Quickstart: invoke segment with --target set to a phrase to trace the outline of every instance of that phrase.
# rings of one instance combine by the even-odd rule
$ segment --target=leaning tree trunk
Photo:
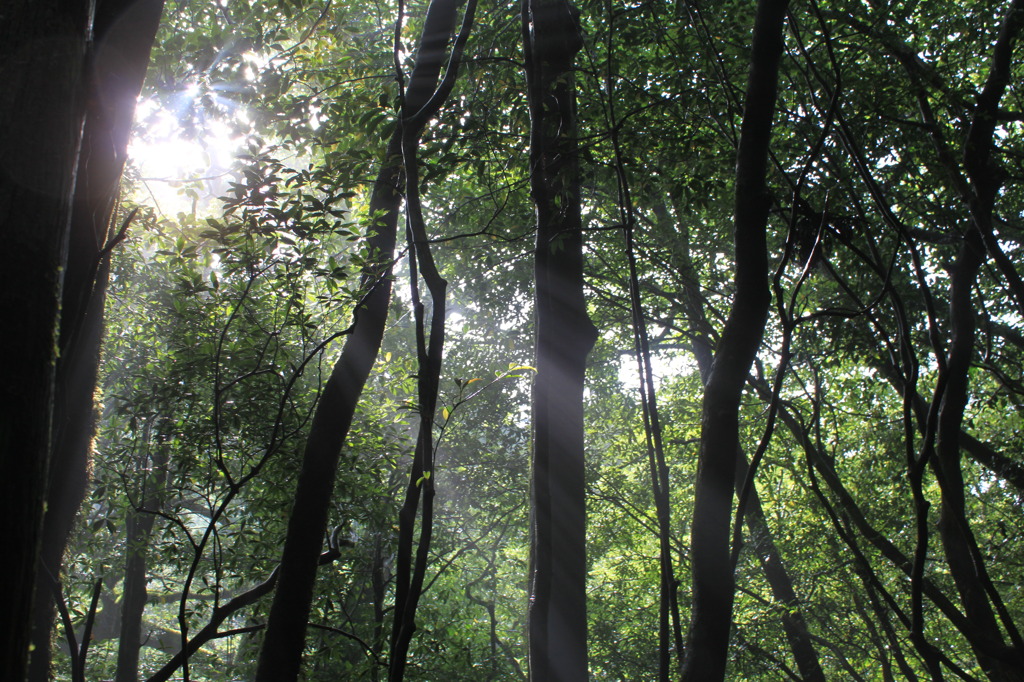
[[[368,291],[356,312],[354,326],[324,388],[315,413],[306,445],[282,555],[278,582],[267,623],[266,635],[260,652],[256,676],[257,682],[284,682],[297,679],[314,588],[317,563],[326,530],[337,465],[360,395],[381,347],[392,289],[391,275],[401,195],[403,135],[413,134],[408,125],[397,128],[388,145],[385,164],[375,182],[368,213],[375,218],[369,243],[379,263],[364,274],[364,286]],[[456,18],[456,0],[432,0],[428,8],[414,67],[405,96],[405,111],[417,112],[434,103],[437,83]],[[417,136],[427,121],[417,118]]]
[[[54,595],[59,594],[64,549],[86,488],[88,459],[95,422],[93,395],[96,385],[106,289],[111,249],[124,234],[111,234],[110,225],[126,158],[136,101],[143,84],[151,51],[162,12],[163,0],[109,0],[97,4],[93,30],[93,55],[88,84],[89,92],[73,205],[62,301],[52,437],[53,465],[50,469],[40,557],[36,581],[41,587],[33,609],[32,650],[29,679],[43,681],[49,679],[50,657],[50,633],[54,617]]]
[[[537,219],[535,267],[536,303],[536,377],[533,390],[532,542],[530,564],[530,601],[528,623],[530,678],[536,682],[574,682],[587,679],[585,513],[583,395],[586,356],[596,340],[596,331],[588,318],[583,292],[582,241],[575,91],[573,60],[582,45],[576,12],[565,0],[524,0],[522,15],[528,98],[531,118],[530,147],[530,181]]]
[[[781,623],[802,680],[806,682],[824,682],[825,678],[814,643],[788,568],[775,542],[762,505],[756,482],[750,481],[744,519],[751,537],[752,546],[773,596],[780,606],[779,610]],[[702,380],[706,381],[710,373],[712,355],[707,340],[710,336],[710,328],[700,301],[692,290],[683,294],[693,316],[692,325],[697,334],[692,346]],[[735,488],[737,495],[741,495],[749,472],[749,466],[745,453],[738,449],[736,456]],[[771,395],[770,390],[765,390],[766,395]]]
[[[965,144],[964,163],[970,185],[969,195],[965,197],[970,208],[971,220],[952,270],[950,286],[950,314],[951,342],[934,400],[938,402],[934,463],[942,493],[939,528],[949,568],[968,619],[973,627],[995,646],[1000,655],[975,648],[976,658],[990,680],[1024,680],[1024,650],[1016,624],[1002,605],[999,593],[987,574],[985,559],[977,545],[966,513],[960,442],[965,409],[969,393],[969,373],[973,358],[976,332],[976,316],[972,293],[986,256],[985,237],[992,234],[994,206],[1000,190],[1002,172],[992,154],[999,102],[1010,82],[1013,46],[1024,25],[1024,0],[1014,0],[1010,5],[995,45],[992,66],[978,100]],[[1008,633],[1012,646],[1004,646],[1003,629]]]
[[[825,682],[825,677],[789,571],[782,556],[772,536],[756,485],[751,480],[747,508],[744,515],[746,524],[751,536],[751,543],[773,596],[780,605],[780,618],[784,632],[802,679],[806,682]],[[737,452],[736,491],[740,494],[746,482],[749,467],[745,453]]]
[[[398,163],[400,144],[393,139],[387,150],[388,163],[378,174],[370,204],[370,215],[377,216],[369,242],[379,258],[379,269],[366,272],[363,283],[370,289],[356,313],[356,321],[321,395],[306,444],[280,565],[278,581],[259,658],[256,681],[274,682],[297,679],[313,593],[317,561],[327,528],[328,512],[340,450],[352,421],[358,399],[378,353],[385,325],[391,290],[391,275],[398,211],[401,200],[398,188],[401,170]]]
[[[738,415],[741,395],[750,368],[763,336],[769,305],[766,228],[770,200],[766,185],[767,160],[776,93],[779,61],[782,53],[782,28],[787,7],[787,0],[759,0],[753,33],[751,59],[737,159],[735,197],[735,292],[732,307],[719,343],[705,389],[691,541],[692,583],[692,610],[682,680],[690,682],[715,682],[725,677],[734,593],[734,575],[730,558],[729,537],[737,453],[740,449]]]
[[[6,361],[4,381],[0,382],[0,491],[0,537],[4,538],[9,576],[0,597],[0,677],[6,680],[25,680],[29,653],[33,596],[49,587],[36,588],[36,567],[41,538],[47,475],[51,457],[51,433],[60,308],[72,198],[84,115],[84,78],[88,30],[92,20],[90,3],[37,0],[6,0],[0,10],[0,164],[0,236],[10,257],[0,271],[0,307],[4,315],[5,333],[0,334],[0,352]]]
[[[751,481],[744,519],[752,540],[752,545],[773,596],[780,605],[780,619],[795,662],[804,682],[824,682],[824,676],[808,625],[787,566],[775,542],[763,510],[756,483]],[[713,330],[706,316],[699,290],[699,283],[687,249],[682,265],[685,282],[682,297],[692,337],[690,347],[697,364],[702,383],[707,381],[711,371],[713,352],[710,340],[713,336]],[[737,454],[735,488],[738,495],[742,493],[749,469],[745,453],[738,449]],[[664,202],[657,202],[654,208],[660,224],[669,225],[669,214]]]

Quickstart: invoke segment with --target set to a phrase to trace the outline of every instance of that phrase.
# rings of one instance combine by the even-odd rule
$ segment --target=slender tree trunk
[[[752,481],[744,520],[751,535],[753,547],[774,597],[783,607],[781,621],[797,667],[806,682],[824,681],[824,673],[789,572],[781,553],[776,546],[762,506],[756,484]],[[682,296],[693,339],[691,346],[702,381],[706,382],[710,374],[713,355],[710,345],[712,329],[707,319],[699,293],[697,276],[687,251],[684,255],[683,268],[687,284]],[[735,489],[740,494],[750,467],[742,450],[737,450]],[[667,225],[671,220],[665,202],[657,202],[654,207],[660,223]],[[771,391],[766,389],[763,394],[770,397]]]
[[[528,98],[531,116],[530,151],[531,194],[536,205],[537,233],[535,262],[536,302],[536,377],[533,390],[532,532],[528,623],[530,676],[535,682],[576,682],[587,679],[585,513],[583,394],[586,358],[596,339],[596,330],[587,316],[583,288],[583,266],[575,91],[573,60],[582,43],[576,10],[563,0],[524,0],[522,15]]]
[[[818,474],[836,499],[836,511],[832,518],[833,525],[840,523],[851,526],[890,563],[907,576],[911,577],[915,563],[884,535],[871,525],[851,494],[842,483],[829,456],[820,450],[805,425],[784,406],[779,413],[780,418],[805,453],[812,475],[812,487],[826,509],[831,507],[815,481]],[[944,615],[975,651],[991,657],[1005,657],[1009,652],[1002,642],[986,637],[947,597],[937,585],[925,576],[921,584],[922,593]],[[862,576],[872,571],[870,565],[851,534],[841,530],[840,537],[863,565],[859,570]],[[922,641],[913,641],[923,660],[936,653],[927,649],[922,650]],[[897,610],[896,614],[906,628],[910,629],[910,619]],[[880,585],[871,572],[871,579],[879,589]],[[895,608],[891,600],[888,604],[891,609]]]
[[[775,103],[778,68],[782,50],[782,31],[787,5],[786,0],[759,0],[752,40],[751,63],[737,158],[735,201],[735,296],[705,388],[691,543],[692,569],[692,612],[682,679],[691,682],[715,682],[725,677],[734,593],[734,578],[730,557],[729,540],[736,457],[739,448],[738,415],[740,399],[749,369],[759,347],[767,317],[769,302],[766,238],[765,234],[769,203],[766,181],[767,158]]]
[[[150,535],[156,518],[150,514],[136,511],[131,513],[126,522],[126,544],[124,578],[121,603],[121,629],[119,635],[115,682],[138,682],[139,651],[142,645],[142,625],[145,606],[148,596],[146,587],[148,578],[146,557]]]
[[[364,274],[364,285],[370,290],[357,310],[354,326],[324,388],[311,425],[282,554],[278,584],[271,607],[256,674],[256,682],[284,682],[297,679],[314,588],[317,561],[324,538],[338,460],[360,396],[381,346],[392,288],[391,274],[401,196],[403,127],[399,125],[388,146],[385,165],[376,179],[368,213],[376,217],[370,242],[380,265]],[[428,9],[414,67],[405,96],[406,110],[417,112],[431,102],[455,22],[455,0],[433,0]],[[427,120],[418,121],[421,131]],[[411,134],[407,126],[403,134]]]
[[[785,563],[772,537],[756,486],[752,482],[750,490],[745,519],[751,537],[752,547],[757,556],[774,598],[782,606],[781,621],[798,669],[805,682],[826,682],[801,606]],[[741,489],[747,477],[748,465],[745,455],[741,452],[737,452],[736,489],[738,493]]]
[[[37,586],[37,567],[49,467],[60,308],[73,192],[84,116],[84,78],[88,33],[92,20],[90,3],[37,0],[8,0],[0,12],[0,136],[0,237],[11,256],[0,271],[0,304],[5,320],[5,333],[0,336],[0,354],[9,361],[0,388],[0,493],[0,537],[4,538],[9,577],[0,597],[0,678],[15,681],[26,679],[34,596],[49,599],[48,585]]]
[[[153,444],[147,427],[144,456],[140,457],[137,472],[141,485],[134,503],[138,506],[129,512],[126,524],[125,566],[121,605],[121,623],[115,677],[115,682],[137,682],[139,675],[139,655],[142,644],[142,628],[144,611],[148,596],[147,591],[148,574],[147,557],[150,539],[157,515],[164,507],[169,474],[167,447],[161,443]]]
[[[1018,462],[997,451],[990,445],[979,440],[965,430],[961,429],[959,440],[961,450],[965,452],[977,463],[987,468],[995,475],[1001,478],[1019,490],[1024,492],[1024,467]],[[914,412],[919,431],[924,432],[929,408],[928,403],[916,390],[911,397],[911,406]],[[879,361],[876,366],[898,393],[905,391],[906,381],[893,365]]]
[[[445,78],[426,104],[419,106],[415,100],[405,99],[403,110],[403,156],[406,173],[406,209],[409,246],[410,284],[416,332],[417,364],[417,397],[420,426],[404,502],[399,514],[399,531],[395,580],[395,613],[389,674],[390,682],[401,682],[404,678],[409,647],[416,629],[416,614],[427,571],[433,528],[433,502],[435,493],[434,458],[434,426],[443,356],[447,283],[436,268],[423,215],[417,152],[423,125],[440,109],[454,85],[464,47],[474,21],[476,0],[468,0],[461,29],[455,41]],[[457,3],[451,0],[433,0],[430,11],[454,21]],[[429,326],[420,291],[420,276],[428,291],[431,305]],[[420,514],[418,543],[413,557],[414,533],[418,510]]]
[[[391,289],[391,275],[398,210],[401,200],[398,187],[401,171],[399,163],[400,144],[394,138],[386,151],[389,162],[378,175],[371,200],[370,215],[378,216],[372,229],[377,233],[369,239],[378,257],[379,270],[367,273],[363,281],[371,288],[356,313],[356,321],[321,395],[307,441],[283,550],[278,581],[259,658],[256,680],[263,682],[277,682],[297,679],[305,637],[306,624],[311,605],[318,556],[326,533],[329,507],[340,450],[352,421],[358,399],[378,353],[386,321]]]
[[[374,537],[371,570],[371,586],[373,598],[374,630],[374,637],[372,642],[374,658],[379,658],[384,646],[385,601],[386,599],[388,578],[385,573],[384,538],[379,534]],[[377,682],[380,678],[380,669],[377,665],[372,667],[370,681]]]
[[[940,480],[942,495],[939,529],[948,565],[969,621],[987,641],[1003,643],[1003,634],[987,590],[991,585],[986,575],[983,561],[974,542],[965,511],[964,481],[960,463],[960,436],[963,413],[967,398],[968,374],[974,339],[974,312],[970,293],[983,259],[983,246],[979,233],[970,231],[962,244],[953,274],[951,286],[951,321],[953,333],[943,389],[936,398],[940,400],[934,464]],[[1019,653],[1010,657],[994,657],[975,647],[976,657],[983,670],[992,681],[1024,680],[1024,658]]]
[[[995,45],[993,61],[984,87],[980,93],[965,144],[964,161],[970,185],[970,195],[967,199],[971,214],[971,225],[964,236],[952,273],[950,288],[950,312],[951,342],[935,397],[938,405],[934,463],[942,492],[942,501],[939,528],[948,564],[968,620],[988,640],[1002,644],[1004,628],[1013,643],[1003,656],[994,657],[976,648],[975,653],[982,668],[993,681],[1024,680],[1024,652],[1016,626],[1005,611],[999,616],[1000,598],[987,573],[983,557],[975,541],[965,509],[964,482],[961,466],[960,442],[976,333],[976,319],[972,291],[986,255],[984,237],[992,233],[993,210],[1001,183],[992,152],[998,104],[1010,80],[1013,45],[1024,24],[1024,0],[1014,0],[1010,4]]]

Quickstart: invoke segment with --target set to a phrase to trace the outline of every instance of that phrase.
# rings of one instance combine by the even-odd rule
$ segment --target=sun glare
[[[137,170],[141,181],[137,189],[139,201],[152,204],[164,217],[173,217],[179,214],[202,213],[216,208],[216,197],[223,195],[229,170],[244,140],[234,131],[230,120],[202,118],[197,126],[193,121],[186,127],[187,114],[203,91],[200,83],[189,83],[171,101],[170,107],[154,98],[139,99],[135,118],[143,124],[129,145],[129,158]],[[245,111],[234,107],[227,116],[245,120]]]

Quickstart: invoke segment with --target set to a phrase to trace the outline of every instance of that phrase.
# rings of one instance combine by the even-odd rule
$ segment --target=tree
[[[13,133],[10,146],[4,144],[3,235],[21,256],[14,267],[5,271],[3,308],[10,319],[21,320],[21,332],[6,336],[4,351],[19,359],[17,375],[4,385],[4,403],[13,406],[4,413],[0,442],[5,470],[9,472],[3,490],[5,530],[13,549],[15,577],[4,599],[3,656],[6,677],[24,678],[29,646],[28,624],[35,587],[35,564],[39,547],[50,452],[50,434],[61,284],[59,274],[63,261],[80,130],[84,114],[80,78],[85,50],[87,13],[83,7],[62,7],[21,3],[8,8],[4,22],[5,74],[12,85],[3,102],[4,129]],[[63,49],[41,51],[36,44],[52,37]],[[60,164],[30,163],[33,158],[62,159]],[[54,102],[68,102],[69,106],[54,108]],[[41,123],[41,112],[51,112]],[[29,182],[17,180],[16,171]]]
[[[522,5],[523,38],[528,101],[530,108],[530,190],[536,207],[537,237],[534,276],[536,284],[536,376],[533,397],[533,459],[531,479],[531,537],[529,630],[531,679],[540,681],[584,679],[587,675],[586,626],[586,537],[583,392],[586,358],[597,334],[588,317],[583,292],[583,249],[575,87],[572,71],[574,59],[582,44],[577,10],[566,2],[528,1]]]
[[[4,15],[4,76],[12,85],[2,105],[7,138],[3,168],[3,235],[20,257],[5,274],[3,310],[25,328],[4,341],[10,357],[19,357],[18,370],[5,385],[5,402],[11,405],[0,428],[0,451],[8,474],[3,495],[17,574],[4,609],[4,673],[12,679],[24,678],[30,635],[38,653],[30,674],[38,680],[47,675],[53,593],[58,589],[62,554],[82,493],[93,421],[91,400],[95,384],[107,260],[118,238],[109,228],[133,113],[163,2],[108,2],[99,4],[14,3]],[[29,607],[36,613],[27,627]]]
[[[113,222],[136,100],[142,87],[151,48],[162,12],[163,2],[99,3],[92,30],[96,54],[78,164],[62,297],[52,456],[43,527],[42,552],[37,569],[37,585],[41,586],[35,608],[31,679],[45,679],[49,672],[49,644],[54,612],[51,598],[60,591],[62,560],[73,521],[84,496],[90,448],[96,418],[92,402],[96,384],[105,298],[111,253],[130,226],[132,216],[125,217],[115,233]]]
[[[683,680],[724,680],[734,588],[729,543],[729,534],[737,452],[739,448],[739,405],[745,378],[760,346],[770,302],[765,285],[768,273],[766,227],[770,202],[765,183],[779,64],[782,53],[782,27],[788,3],[768,0],[758,3],[751,44],[751,65],[737,150],[735,193],[735,294],[704,389],[699,460],[694,495],[693,532],[691,541],[693,593],[692,615],[682,676]]]
[[[259,680],[293,679],[298,672],[317,558],[326,523],[337,460],[363,387],[381,345],[390,297],[390,270],[396,238],[403,154],[416,146],[419,133],[447,97],[459,65],[457,56],[450,62],[446,82],[434,89],[442,67],[445,46],[455,23],[455,2],[436,2],[428,8],[417,59],[402,105],[403,120],[389,143],[386,165],[380,171],[369,207],[376,233],[370,245],[379,260],[363,277],[368,294],[355,312],[356,321],[340,358],[327,383],[313,419],[283,555],[279,583],[268,622],[257,674]],[[413,486],[418,489],[431,468],[422,464],[413,468]],[[412,627],[412,616],[399,611],[399,616],[408,621],[396,626],[396,632]],[[433,409],[428,409],[421,415],[424,420],[433,420]],[[431,448],[428,430],[426,443],[418,448]],[[403,675],[399,669],[391,677],[399,680]],[[408,639],[396,639],[396,646]]]

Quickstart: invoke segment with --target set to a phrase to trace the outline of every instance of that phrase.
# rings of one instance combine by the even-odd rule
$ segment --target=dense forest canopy
[[[0,154],[0,219],[15,261],[1,283],[11,372],[0,436],[6,481],[3,513],[21,576],[3,602],[9,679],[256,680],[1024,680],[1024,287],[1020,257],[1024,243],[1024,1],[746,0],[703,1],[433,0],[357,3],[340,0],[98,0],[90,35],[84,10],[0,10],[11,43],[2,72],[15,85],[0,103],[0,128],[19,143]],[[204,164],[157,178],[147,172],[176,154],[206,155]],[[78,48],[31,58],[56,33]],[[123,161],[135,95],[134,160]],[[39,93],[26,84],[42,73],[56,80]]]

